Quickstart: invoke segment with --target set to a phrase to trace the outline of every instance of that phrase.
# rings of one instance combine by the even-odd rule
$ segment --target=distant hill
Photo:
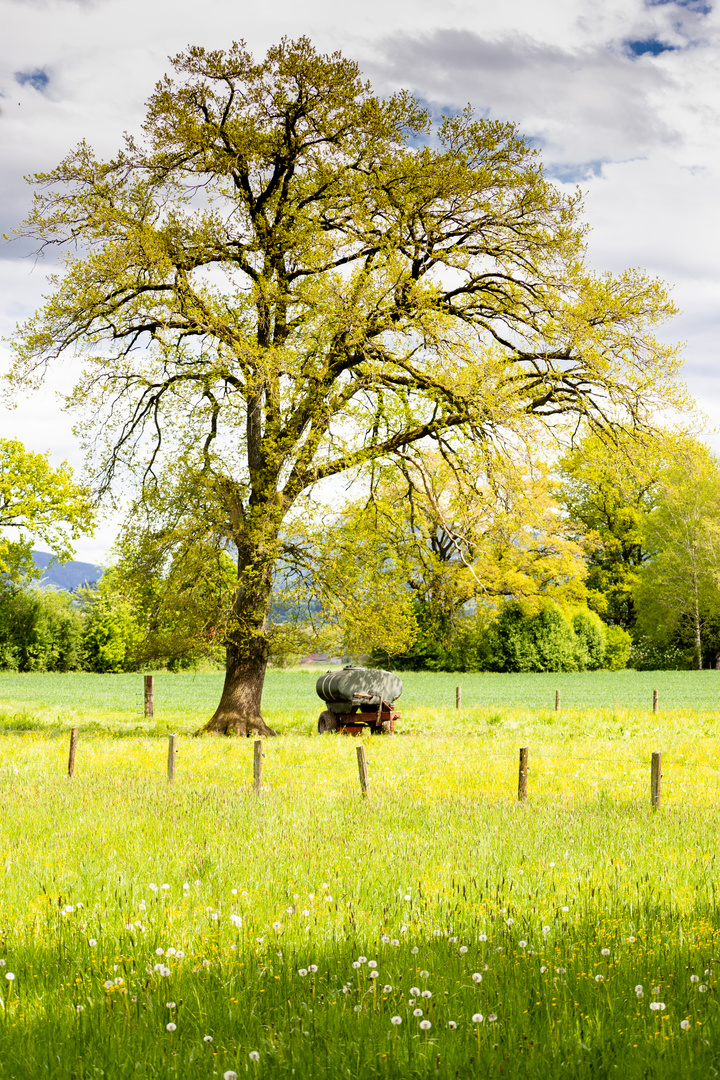
[[[56,562],[51,565],[52,556],[48,553],[33,551],[33,559],[38,571],[38,576],[33,583],[41,588],[54,588],[69,591],[75,591],[79,586],[95,584],[102,577],[103,571],[101,567],[87,562],[72,561],[62,564]]]

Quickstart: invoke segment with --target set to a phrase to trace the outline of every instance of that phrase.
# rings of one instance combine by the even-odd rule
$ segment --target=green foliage
[[[604,661],[602,666],[608,670],[615,671],[626,668],[633,652],[633,641],[629,633],[620,626],[611,625],[605,626],[606,648]]]
[[[0,439],[0,582],[15,583],[35,575],[32,553],[34,541],[41,540],[58,560],[67,561],[74,556],[70,541],[83,534],[92,534],[95,517],[87,489],[74,480],[71,469],[65,462],[55,469],[50,466],[49,455],[29,452],[16,440]]]
[[[6,593],[0,597],[0,668],[23,672],[72,671],[80,669],[83,663],[83,619],[70,594],[52,590],[24,589]]]
[[[319,481],[433,442],[457,460],[477,441],[513,448],[530,421],[556,428],[560,414],[598,426],[647,425],[655,409],[683,401],[676,350],[655,340],[655,327],[675,313],[661,283],[636,272],[596,275],[586,267],[580,201],[545,178],[536,152],[512,124],[461,114],[444,117],[434,128],[429,111],[408,93],[376,96],[353,63],[339,54],[320,55],[306,38],[282,41],[257,62],[240,42],[223,52],[193,47],[178,57],[151,97],[143,132],[111,160],[102,161],[82,142],[53,172],[42,176],[25,233],[66,251],[65,264],[44,307],[14,337],[17,361],[10,379],[24,392],[65,351],[83,350],[87,365],[71,400],[85,415],[88,440],[102,432],[101,483],[107,487],[126,466],[144,476],[143,498],[167,461],[205,482],[205,512],[238,552],[238,579],[227,649],[234,670],[247,687],[259,686],[267,658],[272,572],[281,552],[283,523],[300,495]]]
[[[572,618],[572,626],[576,637],[575,654],[575,660],[578,671],[592,671],[597,670],[607,665],[607,648],[608,642],[607,629],[597,614],[589,610],[576,611]],[[617,648],[613,655],[619,659],[619,654]]]
[[[495,671],[516,672],[569,671],[577,670],[576,650],[577,640],[571,622],[557,605],[545,603],[538,610],[532,611],[525,605],[516,602],[507,605],[490,629],[490,646],[493,658],[492,667]]]
[[[88,670],[100,673],[136,670],[139,665],[139,645],[142,639],[142,632],[131,603],[114,588],[114,583],[104,575],[96,588],[81,590],[83,611],[85,615],[83,642],[85,665]]]

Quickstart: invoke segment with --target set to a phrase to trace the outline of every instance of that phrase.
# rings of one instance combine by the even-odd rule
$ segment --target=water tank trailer
[[[392,707],[402,692],[402,680],[395,674],[387,671],[349,666],[339,671],[327,672],[319,677],[316,684],[316,693],[327,704],[318,721],[318,731],[322,733],[335,731],[356,735],[368,730],[373,733],[393,734],[396,720],[401,716]]]

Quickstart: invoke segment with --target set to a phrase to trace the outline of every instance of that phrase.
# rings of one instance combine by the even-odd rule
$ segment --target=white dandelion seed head
[[[389,936],[383,934],[381,938],[382,943],[387,945],[390,941],[390,940]]]
[[[88,939],[88,944],[91,948],[97,945],[97,940],[93,938],[89,938],[91,939]]]
[[[634,989],[636,994],[638,993],[642,993],[644,990],[644,986],[641,984],[637,984]]]
[[[114,987],[114,982],[111,980],[106,980],[103,985],[104,985],[104,988],[108,990]]]
[[[367,958],[364,956],[359,956],[357,961],[361,964],[363,964],[367,963]]]
[[[601,974],[597,974],[595,977],[595,981],[599,983],[600,982],[604,981],[604,976]]]
[[[10,971],[5,974],[5,976],[6,980],[10,982],[14,981],[16,977],[14,973]]]
[[[432,1027],[431,1021],[425,1019],[420,1022],[419,1027],[423,1030],[428,1030]]]
[[[562,906],[560,910],[565,913],[569,912],[570,909],[569,906]]]
[[[539,970],[540,970],[540,973],[543,974],[547,971],[547,967],[544,965],[542,965]]]
[[[164,955],[164,950],[161,948],[156,948],[157,949],[155,951],[156,955],[160,956]]]
[[[303,909],[301,913],[302,915],[306,917],[310,915],[310,911],[307,909]]]
[[[523,939],[518,942],[519,947],[523,949],[527,948],[527,941]]]
[[[698,985],[698,991],[701,993],[706,993],[708,989],[707,985],[703,984]]]
[[[158,886],[154,883],[150,883],[149,885],[149,889],[154,892],[158,892]]]
[[[373,968],[377,968],[377,961],[373,960],[369,960],[371,961],[368,961],[368,967],[372,969]]]
[[[566,969],[563,967],[560,967],[556,968],[556,973],[560,975],[562,975],[566,974]]]
[[[390,1021],[391,1025],[397,1026],[401,1024],[403,1019],[399,1016],[393,1016]]]
[[[260,1055],[258,1051],[250,1051],[248,1056],[251,1061],[256,1062],[260,1060]]]
[[[169,957],[178,955],[177,954],[177,950],[173,947],[171,947],[166,950],[166,955]]]
[[[399,946],[399,939],[391,939],[390,944],[395,947]]]
[[[468,947],[464,945],[459,947],[459,952],[462,956],[468,952]]]
[[[680,1028],[683,1030],[687,1030],[690,1028],[691,1024],[689,1020],[685,1019],[680,1022]]]
[[[421,978],[425,978],[429,977],[429,971],[422,969],[419,973],[419,974]]]
[[[542,933],[545,934],[549,933],[551,928],[547,925],[542,927]]]
[[[601,950],[601,955],[606,957],[610,955],[610,949],[608,948],[604,948],[602,949]]]
[[[122,985],[124,981],[125,980],[121,977],[116,977],[114,981],[116,986],[117,985]]]
[[[448,1028],[452,1030],[456,1029],[458,1025],[456,1024],[458,1023],[453,1020],[449,1020],[447,1024]]]
[[[497,1021],[497,1015],[493,1013],[492,1013],[488,1015],[488,1020],[491,1024]]]
[[[420,1017],[423,1016],[423,1010],[420,1008],[415,1008],[413,1011],[413,1015],[416,1017]]]
[[[303,968],[298,969],[298,973],[301,977],[305,977],[308,973],[307,969]]]
[[[73,913],[75,909],[73,905],[66,905],[64,909],[65,913]]]
[[[482,981],[483,977],[481,973],[477,972],[472,974],[472,981],[478,984]]]
[[[410,894],[406,894],[404,897],[404,900],[409,902],[412,899]]]
[[[352,964],[353,969],[359,969],[361,966],[359,962],[360,961],[353,961]]]
[[[392,985],[386,984],[383,988],[383,993],[387,994],[391,993],[393,989]]]
[[[698,983],[699,981],[699,976],[693,974],[691,975],[690,976],[690,982],[693,983]]]
[[[409,993],[411,997],[419,997],[420,995],[420,989],[417,987],[411,987]]]
[[[629,941],[627,942],[631,944],[635,943],[636,939],[634,936],[629,936],[627,940]]]
[[[228,1070],[223,1073],[223,1080],[238,1080],[237,1073],[233,1070]]]
[[[281,929],[282,925],[281,923],[276,921],[272,925],[273,930],[278,931]]]
[[[318,966],[314,964],[309,964],[308,967],[309,972],[315,974],[318,970]]]
[[[172,1022],[169,1022],[166,1026],[166,1030],[173,1032],[176,1030],[176,1024]]]
[[[457,943],[457,938],[456,936],[452,936],[448,938],[449,943],[453,944]],[[439,933],[441,932],[436,932]]]
[[[472,1017],[472,1022],[478,1024],[483,1022],[484,1018],[483,1014],[479,1013],[475,1013]]]
[[[168,890],[170,889],[170,885],[167,883],[165,883],[161,885],[161,889],[164,890]]]
[[[661,991],[661,987],[659,986],[656,986],[652,987],[652,993],[655,995],[659,995]]]
[[[212,1043],[213,1041],[213,1036],[207,1034],[203,1036],[203,1041],[207,1043]]]
[[[651,1002],[649,1007],[653,1011],[664,1011],[666,1007],[665,1003],[657,1001]]]
[[[177,950],[175,955],[176,959],[180,960],[184,959],[185,955],[185,953],[181,950]]]
[[[486,942],[487,940],[487,935],[485,934],[480,934],[478,938],[479,942]]]
[[[173,1001],[169,1002],[166,1002],[166,1007],[171,1010],[176,1008],[176,1003]]]
[[[428,990],[423,990],[421,994],[422,999],[423,998],[428,999],[432,997],[432,992]]]
[[[419,952],[419,948],[415,945],[411,950],[411,954],[416,956]]]
[[[511,926],[514,924],[514,919],[512,918],[508,918],[506,921],[506,925],[510,927]]]
[[[238,890],[236,888],[232,888],[234,889],[231,889],[231,895],[236,895],[238,894]]]

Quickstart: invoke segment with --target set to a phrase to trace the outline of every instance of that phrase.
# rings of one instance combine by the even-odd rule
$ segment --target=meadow
[[[10,676],[0,677],[5,723],[0,745],[2,888],[0,892],[0,1077],[245,1077],[451,1078],[488,1077],[708,1077],[720,1071],[717,967],[720,963],[717,878],[720,712],[704,707],[650,710],[652,686],[666,699],[693,674],[710,701],[714,673],[674,673],[665,685],[658,673],[638,690],[639,705],[617,699],[605,708],[597,699],[585,707],[547,708],[558,684],[566,701],[572,686],[554,675],[537,688],[539,706],[500,698],[449,708],[458,681],[467,701],[473,676],[407,677],[403,736],[366,738],[371,798],[360,799],[354,738],[308,735],[318,707],[310,694],[300,732],[296,688],[315,689],[307,673],[279,673],[269,719],[288,734],[264,743],[263,791],[252,792],[252,740],[179,737],[177,781],[166,784],[162,709],[152,733],[131,732],[140,707],[121,708],[122,686],[98,683],[96,704],[63,703],[50,688],[23,703]],[[193,730],[207,706],[189,708],[188,676],[179,676],[174,720]],[[649,806],[649,757],[655,748],[663,751],[663,801],[658,812]],[[83,717],[76,774],[67,780],[67,721]],[[529,799],[516,800],[518,746],[530,746]],[[28,729],[13,733],[9,724],[24,714]]]

